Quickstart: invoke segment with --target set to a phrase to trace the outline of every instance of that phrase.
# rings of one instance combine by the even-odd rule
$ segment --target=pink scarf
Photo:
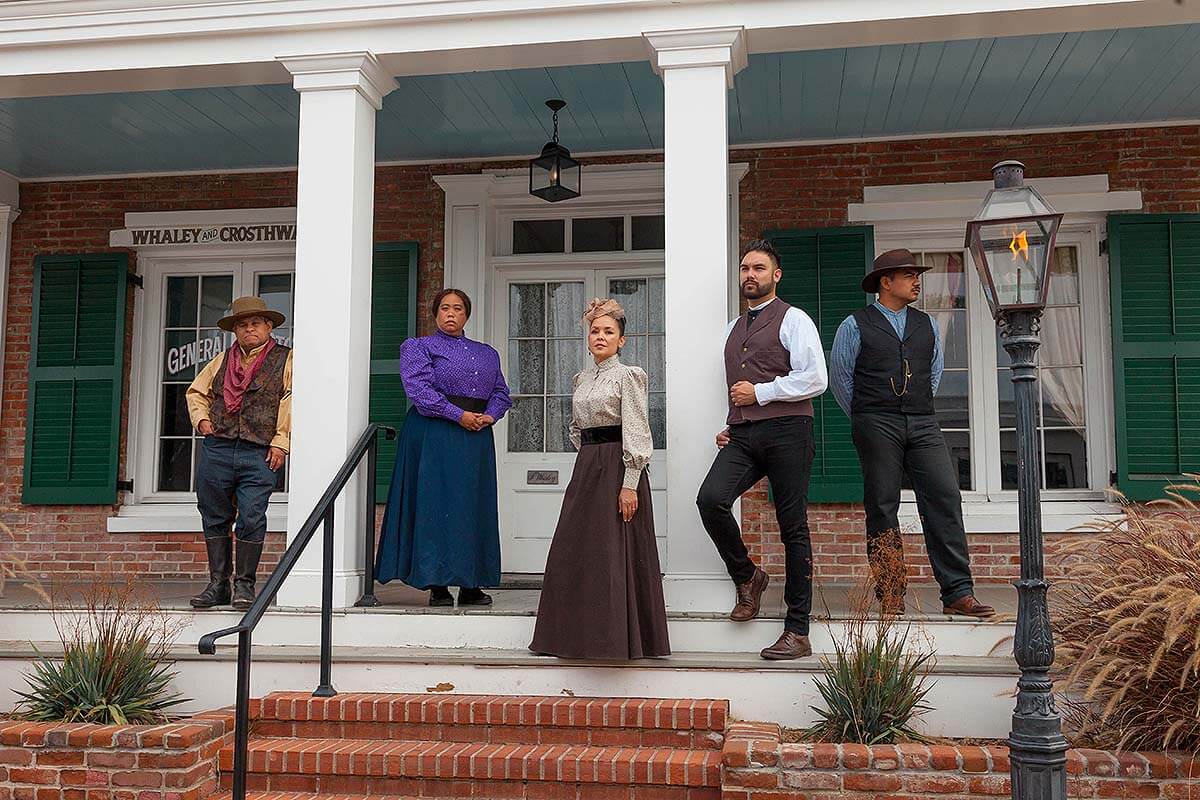
[[[234,414],[240,412],[245,393],[262,366],[267,356],[276,344],[274,338],[269,338],[261,351],[250,364],[244,366],[240,347],[236,342],[230,347],[225,356],[226,366],[223,384],[223,397],[227,412]]]

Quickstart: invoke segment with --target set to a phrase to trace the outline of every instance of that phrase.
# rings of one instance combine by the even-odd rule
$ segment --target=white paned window
[[[632,213],[612,216],[579,216],[548,218],[515,218],[506,230],[506,246],[501,246],[506,255],[594,254],[664,250],[665,244],[664,216],[660,213]]]
[[[510,452],[571,452],[573,448],[569,440],[573,378],[583,367],[587,352],[579,323],[585,308],[584,283],[580,281],[511,283],[509,287],[508,368],[507,374],[513,406],[509,413],[508,448]]]
[[[626,312],[626,344],[620,355],[622,363],[640,367],[647,373],[649,385],[649,420],[655,449],[664,449],[666,436],[665,381],[665,282],[663,278],[617,278],[608,280],[608,296],[618,301]]]
[[[1041,346],[1038,352],[1038,395],[1035,411],[1042,454],[1043,489],[1088,489],[1088,424],[1084,386],[1086,367],[1084,350],[1078,248],[1071,246],[1058,246],[1053,255],[1047,306],[1041,320]],[[1013,385],[1011,378],[1010,360],[998,332],[996,338],[998,409],[1000,436],[1000,463],[1002,488],[1015,490],[1017,486],[1017,450]]]
[[[186,400],[186,388],[209,361],[234,343],[233,334],[219,330],[216,322],[227,313],[235,296],[259,294],[270,308],[284,314],[287,322],[272,332],[276,342],[291,346],[294,279],[291,263],[265,261],[261,263],[174,263],[151,274],[147,283],[147,306],[144,315],[147,345],[140,368],[140,379],[155,388],[140,408],[147,416],[138,418],[138,444],[133,471],[137,494],[143,501],[194,502],[200,436],[191,425]],[[287,491],[287,469],[280,470],[277,491]]]
[[[1016,436],[1010,364],[967,252],[939,238],[905,240],[897,236],[877,245],[877,250],[907,245],[919,263],[932,269],[922,275],[922,294],[916,306],[930,315],[939,329],[945,358],[944,371],[934,405],[961,488],[968,497],[1006,499],[1016,495]],[[1038,357],[1037,435],[1042,454],[1041,473],[1046,500],[1099,497],[1107,485],[1107,472],[1095,453],[1104,453],[1107,432],[1088,409],[1104,407],[1106,380],[1086,375],[1104,376],[1103,293],[1095,242],[1089,231],[1062,232],[1053,256],[1051,286],[1041,325],[1041,346]]]

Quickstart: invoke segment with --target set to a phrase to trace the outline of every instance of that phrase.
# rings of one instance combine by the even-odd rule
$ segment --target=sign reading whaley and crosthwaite
[[[144,248],[167,247],[230,247],[278,244],[295,245],[297,231],[295,208],[260,209],[207,210],[175,212],[134,212],[125,215],[125,228],[110,232],[110,244],[115,247]]]
[[[296,237],[296,224],[284,224],[232,225],[205,227],[146,228],[125,229],[133,247],[163,245],[202,245],[225,243],[293,242]]]

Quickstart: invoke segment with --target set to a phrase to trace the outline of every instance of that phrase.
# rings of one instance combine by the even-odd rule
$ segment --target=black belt
[[[485,412],[488,404],[488,400],[484,399],[460,396],[447,396],[447,400],[454,405],[466,411],[474,413],[481,413]]]
[[[589,445],[609,443],[620,443],[622,440],[622,427],[618,425],[585,428],[581,432],[581,440],[583,445]]]

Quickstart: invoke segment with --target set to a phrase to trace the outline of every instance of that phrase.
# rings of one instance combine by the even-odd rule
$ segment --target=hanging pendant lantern
[[[558,123],[558,113],[567,103],[558,99],[547,100],[545,105],[553,111],[553,139],[544,146],[540,155],[530,161],[529,173],[530,187],[530,194],[552,203],[578,197],[581,193],[581,163],[571,157],[569,150],[559,144]]]

